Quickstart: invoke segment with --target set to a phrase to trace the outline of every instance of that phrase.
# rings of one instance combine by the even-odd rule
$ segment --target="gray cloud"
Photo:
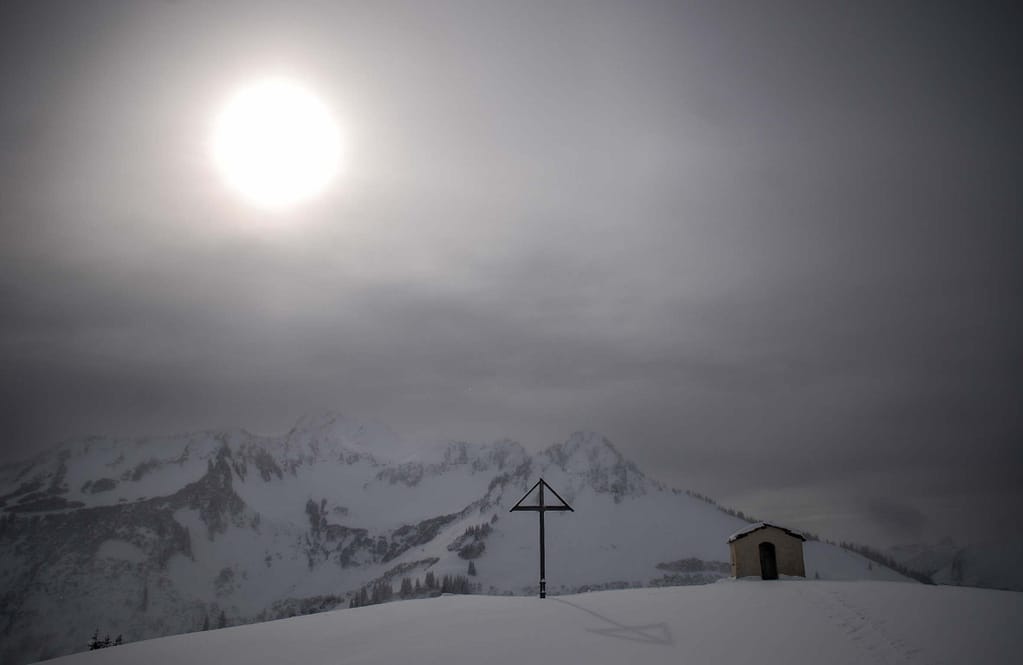
[[[0,81],[14,101],[0,112],[0,257],[0,397],[6,459],[25,455],[59,438],[92,432],[132,433],[233,425],[281,432],[303,412],[326,406],[387,422],[416,437],[491,438],[510,435],[538,447],[581,427],[604,431],[663,479],[812,523],[830,509],[836,525],[843,509],[885,532],[860,531],[882,542],[901,530],[958,529],[981,511],[947,525],[933,518],[941,496],[969,497],[971,507],[1018,502],[1020,420],[1011,401],[1023,377],[1019,214],[1020,98],[1013,67],[1018,17],[921,5],[846,8],[682,6],[654,3],[479,4],[283,7],[274,3],[23,5],[5,9]],[[276,226],[236,204],[211,173],[205,142],[214,107],[238,80],[280,65],[309,78],[339,110],[351,140],[351,169],[329,196]],[[866,486],[888,502],[880,508],[859,501]]]
[[[867,504],[867,510],[871,518],[882,527],[890,531],[894,537],[906,539],[919,538],[927,519],[920,511],[913,507],[899,502],[877,498],[870,500]]]

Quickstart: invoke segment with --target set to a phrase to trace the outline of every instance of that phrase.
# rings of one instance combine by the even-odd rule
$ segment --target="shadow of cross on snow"
[[[665,622],[633,626],[628,626],[613,620],[594,611],[563,599],[555,598],[555,601],[578,609],[613,625],[613,628],[595,629],[586,629],[587,631],[611,637],[633,641],[670,646],[675,645],[669,628]]]

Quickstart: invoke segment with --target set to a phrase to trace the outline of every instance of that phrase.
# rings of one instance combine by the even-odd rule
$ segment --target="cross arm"
[[[516,506],[510,509],[509,512],[522,511],[533,511],[537,512],[556,511],[569,511],[574,512],[574,509],[569,506],[548,506]]]

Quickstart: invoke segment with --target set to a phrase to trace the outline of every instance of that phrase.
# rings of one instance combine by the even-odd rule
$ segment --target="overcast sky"
[[[717,2],[215,3],[181,2],[3,2],[0,25],[0,460],[21,458],[65,438],[87,434],[165,433],[223,426],[282,433],[303,413],[324,408],[386,423],[408,438],[488,440],[509,436],[536,450],[581,429],[601,431],[654,477],[796,527],[879,545],[952,535],[963,541],[1019,531],[1023,497],[1023,273],[1020,15],[987,3],[871,3]],[[347,146],[346,170],[318,200],[283,213],[260,212],[242,202],[215,173],[209,149],[212,120],[232,90],[252,79],[284,72],[319,93],[340,122]]]

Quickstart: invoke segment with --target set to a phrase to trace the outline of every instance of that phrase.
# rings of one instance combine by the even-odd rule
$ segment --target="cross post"
[[[544,514],[548,511],[575,511],[552,487],[550,487],[541,477],[510,510],[510,512],[521,511],[534,511],[539,513],[540,576],[539,585],[539,595],[541,599],[546,598],[545,547],[545,525]],[[561,505],[549,505],[545,504],[544,488],[549,490],[561,501]],[[535,490],[538,490],[538,504],[522,506],[522,502]]]

